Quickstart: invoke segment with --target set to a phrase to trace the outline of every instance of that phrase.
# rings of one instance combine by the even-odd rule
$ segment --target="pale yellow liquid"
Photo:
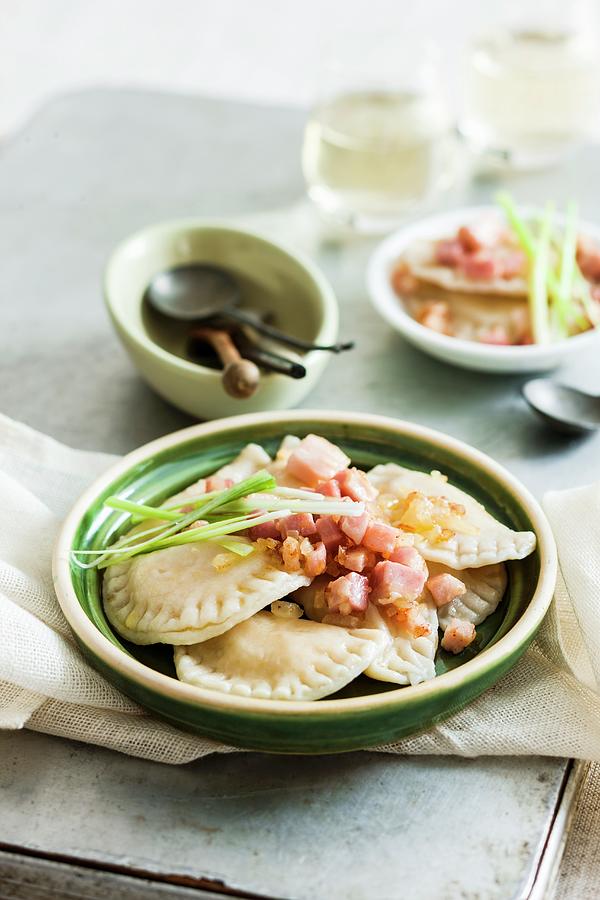
[[[554,161],[596,129],[600,105],[600,68],[595,54],[585,53],[570,34],[546,34],[542,32],[502,33],[483,38],[472,47],[468,76],[466,133],[478,144],[503,151],[516,162],[525,165]]]
[[[325,211],[345,219],[351,224],[357,219],[385,222],[428,198],[447,176],[450,152],[446,115],[435,98],[403,92],[370,92],[365,91],[340,95],[314,111],[306,127],[303,152],[303,168],[310,195]]]

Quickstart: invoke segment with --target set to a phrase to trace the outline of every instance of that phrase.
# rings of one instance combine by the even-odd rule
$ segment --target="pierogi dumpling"
[[[293,451],[300,443],[300,438],[293,435],[287,435],[283,439],[273,461],[265,467],[267,471],[271,473],[279,486],[296,488],[301,487],[301,482],[286,471],[286,467],[289,457]]]
[[[405,251],[402,256],[403,261],[407,264],[412,274],[418,279],[452,292],[475,293],[490,296],[527,297],[528,288],[527,281],[523,276],[517,275],[510,278],[497,277],[490,280],[484,280],[471,278],[461,273],[460,269],[443,265],[436,261],[436,241],[423,239],[413,242]],[[514,254],[514,249],[507,252]]]
[[[438,620],[437,611],[432,601],[426,600],[419,603],[419,613],[429,627],[429,633],[418,636],[413,635],[399,626],[395,619],[390,619],[373,604],[369,604],[364,624],[366,628],[379,628],[387,637],[383,651],[379,654],[365,671],[365,675],[373,679],[403,685],[415,685],[435,677],[435,656],[438,644]]]
[[[236,484],[240,482],[261,470],[267,468],[271,463],[271,458],[259,444],[251,443],[244,447],[233,461],[223,466],[213,474],[226,479],[230,479]]]
[[[377,632],[371,633],[365,629],[349,630],[302,619],[280,618],[266,612],[260,612],[218,637],[204,643],[175,648],[175,666],[180,680],[200,687],[242,696],[266,699],[303,701],[316,700],[336,692],[353,680],[367,667],[378,651],[380,637]]]
[[[428,567],[430,577],[448,572],[463,582],[466,588],[466,593],[437,609],[440,626],[445,630],[451,619],[458,619],[478,626],[495,611],[503,596],[506,589],[507,581],[506,566],[502,563],[485,566],[479,568],[457,571],[438,563],[430,563]]]
[[[374,679],[404,685],[420,683],[435,676],[434,660],[438,641],[438,620],[435,606],[430,598],[425,598],[419,605],[419,613],[430,629],[428,634],[414,637],[378,609],[373,603],[369,603],[367,610],[357,627],[380,632],[380,648],[364,674]],[[340,616],[330,612],[324,597],[326,585],[330,579],[326,575],[318,578],[311,584],[296,591],[294,598],[304,609],[306,615],[317,622],[338,623],[337,627],[343,626],[348,617]]]
[[[240,482],[261,470],[268,469],[272,461],[264,449],[259,445],[251,443],[243,448],[236,458],[213,473],[212,477],[218,476],[225,479],[230,479],[236,484]],[[167,503],[173,503],[200,496],[204,492],[206,477],[201,478],[172,497]]]
[[[212,565],[216,556],[224,551],[217,545],[206,541],[166,548],[106,568],[103,587],[104,607],[108,620],[119,634],[136,644],[166,643],[171,644],[187,644],[206,641],[232,628],[258,611],[300,587],[310,583],[310,578],[300,573],[288,573],[275,564],[270,554],[256,550],[246,558],[237,557],[225,571]]]
[[[454,569],[461,569],[479,567],[513,559],[522,559],[535,550],[536,538],[532,532],[515,532],[492,517],[478,501],[448,482],[439,474],[427,474],[391,463],[377,466],[368,473],[368,478],[381,493],[403,501],[412,493],[420,494],[425,498],[440,498],[464,508],[464,515],[455,516],[457,530],[447,528],[453,533],[448,537],[419,535],[420,540],[416,545],[425,560],[444,564]],[[394,517],[394,511],[381,508],[380,515],[386,515],[393,525],[399,523]]]

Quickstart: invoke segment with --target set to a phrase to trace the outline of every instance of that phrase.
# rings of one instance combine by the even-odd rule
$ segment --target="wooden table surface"
[[[0,279],[0,410],[75,446],[121,452],[191,421],[156,397],[137,377],[112,334],[100,298],[100,268],[113,245],[131,231],[155,220],[186,215],[241,216],[308,249],[322,264],[339,294],[344,335],[360,339],[356,353],[335,359],[306,406],[369,410],[429,424],[470,442],[503,462],[539,496],[547,486],[564,487],[592,479],[600,443],[556,439],[538,427],[518,395],[519,377],[473,376],[424,357],[389,331],[370,309],[364,286],[364,267],[373,242],[337,239],[322,233],[303,204],[298,155],[304,116],[296,111],[147,93],[98,91],[65,97],[46,108],[0,152],[0,236],[4,250]],[[545,759],[404,758],[371,753],[309,758],[240,754],[210,757],[177,769],[38,734],[24,732],[0,734],[0,897],[154,897],[223,895],[295,898],[509,898],[530,896],[549,836],[552,859],[560,842],[551,840],[557,811],[561,824],[568,805],[559,801],[575,784],[568,761]],[[512,186],[520,199],[532,201],[580,196],[583,214],[594,215],[597,164],[593,152],[583,152],[556,181],[548,175],[520,179]],[[589,353],[566,374],[571,381],[592,387],[600,381],[599,360]],[[488,200],[496,184],[481,180],[445,199],[442,205]]]

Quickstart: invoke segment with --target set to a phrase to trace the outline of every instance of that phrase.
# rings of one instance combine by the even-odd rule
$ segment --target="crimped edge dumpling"
[[[476,568],[512,559],[523,559],[534,551],[536,544],[535,534],[529,531],[517,532],[495,519],[484,506],[468,494],[450,483],[439,473],[427,473],[402,467],[393,463],[377,465],[367,473],[369,480],[383,495],[388,494],[399,499],[405,499],[412,491],[431,497],[442,497],[465,508],[464,523],[473,533],[454,532],[450,538],[429,540],[422,535],[416,545],[425,560],[442,563],[454,569]],[[382,508],[380,514],[386,514]]]
[[[362,629],[351,630],[302,619],[280,618],[266,612],[260,612],[222,635],[202,644],[175,647],[174,658],[178,677],[181,681],[203,688],[241,696],[266,699],[303,701],[316,700],[334,693],[349,683],[367,668],[379,650],[381,638],[377,631]]]
[[[266,606],[310,582],[310,578],[301,573],[288,573],[274,563],[270,555],[257,549],[245,558],[237,558],[224,572],[214,567],[213,562],[223,550],[214,543],[200,542],[160,550],[110,567],[106,571],[103,585],[104,607],[109,622],[120,635],[136,644],[166,643],[171,644],[189,644],[208,640],[228,630]]]
[[[453,618],[478,626],[494,612],[503,598],[507,584],[507,572],[504,562],[472,569],[454,570],[439,563],[429,563],[429,577],[448,572],[464,583],[467,590],[465,594],[457,597],[452,601],[438,608],[439,625],[445,630]]]

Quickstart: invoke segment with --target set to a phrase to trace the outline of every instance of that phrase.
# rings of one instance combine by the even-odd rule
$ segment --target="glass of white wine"
[[[534,3],[526,3],[521,0],[505,0],[494,12],[495,21],[484,32],[473,35],[466,58],[464,102],[460,123],[460,131],[475,152],[492,162],[516,169],[534,169],[557,163],[581,144],[599,137],[600,97],[600,44],[598,38],[598,0],[538,0]]]
[[[377,45],[367,57],[363,51],[351,60],[337,58],[327,63],[320,80],[319,96],[306,125],[302,161],[309,196],[327,218],[365,233],[381,233],[391,229],[409,213],[424,205],[450,184],[454,177],[456,147],[450,113],[441,87],[435,47],[417,42],[407,46],[395,42],[393,47]]]

